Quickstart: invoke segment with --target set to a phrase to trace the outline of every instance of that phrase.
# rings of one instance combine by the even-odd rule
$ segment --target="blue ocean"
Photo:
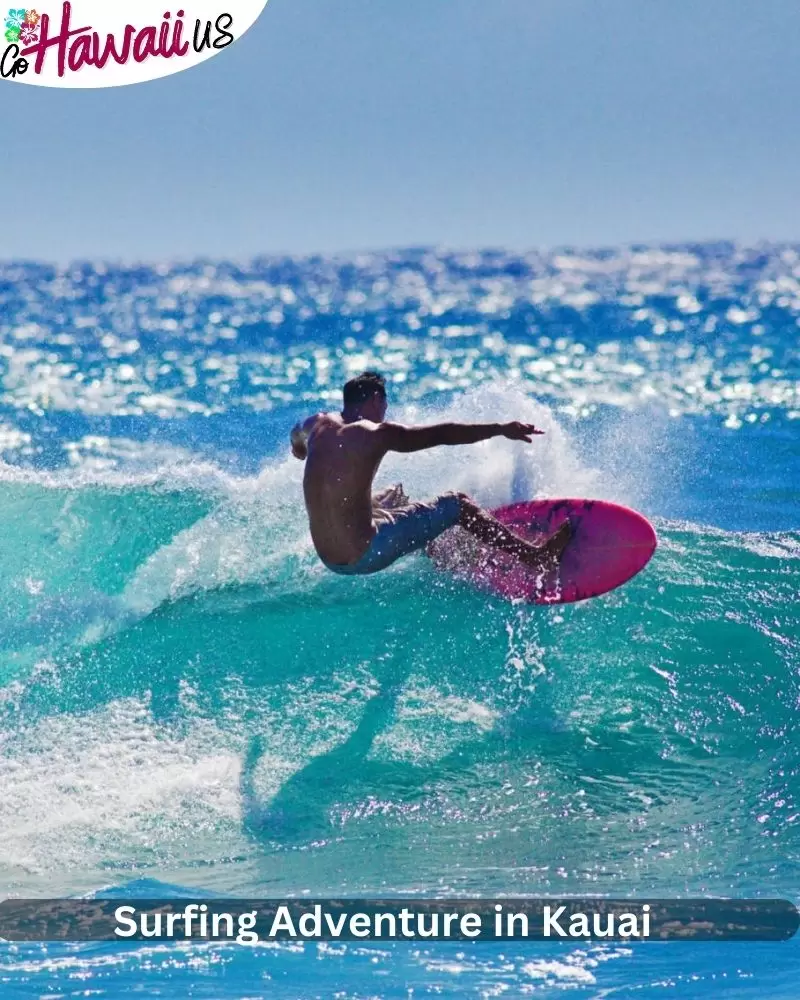
[[[708,243],[520,253],[419,248],[345,255],[129,265],[87,261],[61,268],[25,261],[0,264],[0,896],[259,897],[731,896],[800,899],[800,245]],[[537,496],[597,497],[630,504],[656,525],[660,546],[648,567],[623,588],[589,602],[541,609],[481,594],[415,554],[372,578],[339,578],[319,565],[311,546],[302,501],[302,466],[288,452],[288,432],[299,416],[340,405],[341,384],[367,367],[386,374],[394,420],[531,420],[547,432],[530,444],[502,441],[391,458],[378,486],[400,481],[415,498],[464,489],[488,507]],[[4,998],[202,998],[206,1000],[450,997],[795,998],[800,941],[780,943],[268,943],[29,943],[0,945],[0,995]]]

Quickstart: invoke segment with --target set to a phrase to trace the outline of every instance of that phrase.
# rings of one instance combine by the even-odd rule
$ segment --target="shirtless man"
[[[459,525],[486,545],[512,554],[526,564],[543,570],[556,563],[571,535],[568,522],[539,547],[521,539],[463,493],[446,493],[428,503],[410,503],[398,485],[372,497],[372,483],[383,457],[390,451],[409,453],[443,445],[463,445],[498,437],[530,442],[533,434],[543,434],[530,423],[481,424],[447,423],[415,427],[385,421],[387,402],[384,378],[374,372],[365,372],[344,385],[344,408],[341,414],[319,413],[296,425],[291,432],[291,451],[296,458],[307,461],[304,478],[304,493],[313,543],[322,562],[332,571],[347,575],[369,574],[384,569],[400,557],[422,548],[448,528]]]

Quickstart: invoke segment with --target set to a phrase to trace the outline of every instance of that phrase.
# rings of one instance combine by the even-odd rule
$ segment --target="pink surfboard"
[[[514,503],[493,511],[494,516],[523,538],[539,542],[553,533],[567,518],[571,522],[573,534],[558,567],[543,574],[523,565],[513,556],[487,548],[458,527],[447,532],[432,543],[428,550],[435,564],[480,587],[505,597],[536,604],[570,603],[601,595],[622,585],[644,568],[657,548],[656,534],[648,520],[636,511],[607,501],[580,499],[554,499]]]

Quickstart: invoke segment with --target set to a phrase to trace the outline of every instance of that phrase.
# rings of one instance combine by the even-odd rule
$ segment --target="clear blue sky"
[[[95,91],[60,91],[2,83],[0,181],[5,203],[0,255],[64,261],[81,255],[130,260],[419,245],[536,247],[713,238],[800,240],[800,3],[796,0],[271,0],[259,22],[243,39],[207,64],[167,79],[129,88]]]

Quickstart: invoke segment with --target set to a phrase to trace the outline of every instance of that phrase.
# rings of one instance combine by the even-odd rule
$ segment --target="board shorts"
[[[367,575],[384,569],[399,558],[424,547],[444,532],[458,523],[461,515],[461,495],[456,493],[446,493],[429,502],[407,502],[400,506],[373,506],[373,517],[377,530],[367,550],[354,564],[332,564],[322,560],[328,569],[342,575]]]

